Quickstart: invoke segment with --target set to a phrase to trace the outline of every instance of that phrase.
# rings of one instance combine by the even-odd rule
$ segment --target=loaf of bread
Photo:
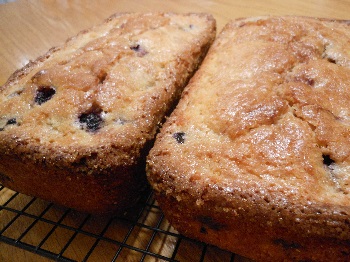
[[[301,17],[259,17],[234,20],[227,24],[213,44],[201,66],[184,91],[180,102],[162,128],[147,161],[147,174],[161,208],[174,227],[183,234],[237,253],[257,261],[350,261],[350,51],[350,22]]]
[[[14,73],[0,89],[0,183],[11,189],[85,212],[94,213],[117,212],[133,204],[147,181],[145,173],[145,159],[159,125],[179,97],[184,87],[202,60],[215,37],[215,19],[209,14],[139,13],[114,14],[100,25],[84,31],[66,41],[61,47],[53,48],[44,55]]]

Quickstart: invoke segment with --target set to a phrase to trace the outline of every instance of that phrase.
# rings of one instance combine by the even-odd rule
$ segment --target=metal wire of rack
[[[20,249],[26,250],[52,260],[68,262],[77,261],[206,261],[245,261],[245,259],[236,255],[185,237],[172,228],[155,201],[151,190],[147,188],[142,197],[135,207],[121,215],[110,217],[101,217],[80,213],[74,210],[57,206],[51,203],[16,192],[0,185],[0,241]]]

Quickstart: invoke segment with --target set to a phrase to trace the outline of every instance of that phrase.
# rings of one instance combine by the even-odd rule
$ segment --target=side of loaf
[[[237,253],[257,261],[350,261],[350,51],[350,22],[293,16],[287,17],[263,17],[240,19],[228,23],[213,44],[201,66],[185,89],[180,102],[162,128],[147,160],[147,174],[159,204],[166,216],[177,230],[183,234]]]
[[[0,183],[8,188],[62,205],[90,213],[104,213],[117,212],[129,207],[135,202],[146,183],[145,166],[145,159],[160,123],[175,104],[187,82],[199,65],[215,37],[215,19],[209,14],[142,13],[120,13],[112,16],[99,25],[81,32],[76,36],[68,39],[64,45],[52,49],[45,54],[14,73],[0,89]]]

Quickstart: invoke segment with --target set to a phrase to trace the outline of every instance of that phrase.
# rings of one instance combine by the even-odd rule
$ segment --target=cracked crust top
[[[84,31],[66,41],[62,46],[54,48],[12,75],[6,84],[0,88],[0,174],[0,183],[10,188],[26,194],[33,195],[64,205],[88,212],[110,212],[132,204],[128,196],[138,195],[146,180],[144,173],[145,158],[159,125],[178,99],[184,87],[202,60],[215,37],[216,25],[214,18],[208,14],[144,13],[125,13],[113,15],[101,24]]]
[[[208,54],[202,66],[183,93],[182,100],[163,128],[148,159],[148,177],[158,195],[167,198],[173,197],[180,208],[186,200],[192,203],[194,209],[209,209],[254,221],[264,228],[274,225],[285,227],[290,234],[336,238],[349,241],[350,194],[350,54],[349,50],[350,30],[348,22],[296,17],[265,17],[250,19],[241,19],[229,23],[218,37]],[[179,217],[169,214],[175,224],[181,224]],[[216,244],[229,248],[221,241],[209,240]]]
[[[165,112],[172,106],[172,101],[182,92],[182,87],[205,54],[215,35],[215,21],[210,15],[204,14],[138,13],[122,13],[113,15],[102,24],[81,32],[76,36],[71,38],[62,46],[53,48],[45,54],[13,74],[4,86],[0,87],[0,148],[4,151],[11,151],[10,144],[14,147],[18,147],[18,141],[24,141],[29,154],[34,154],[33,148],[40,147],[41,154],[46,147],[55,152],[55,158],[64,158],[68,161],[75,157],[77,151],[89,151],[92,147],[99,151],[102,145],[114,144],[122,150],[139,150],[147,140],[152,139]],[[122,161],[134,161],[128,154]],[[51,151],[47,157],[56,161]]]

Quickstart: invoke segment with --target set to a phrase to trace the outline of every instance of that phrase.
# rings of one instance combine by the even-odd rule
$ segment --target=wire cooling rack
[[[207,262],[214,261],[249,261],[239,256],[219,249],[184,237],[174,230],[164,216],[153,196],[152,192],[148,187],[137,205],[130,210],[119,216],[109,217],[98,217],[57,206],[51,203],[16,192],[0,185],[0,244],[9,245],[21,250],[25,250],[36,254],[41,257],[58,261],[170,261],[203,261]],[[0,258],[3,251],[0,248]]]

